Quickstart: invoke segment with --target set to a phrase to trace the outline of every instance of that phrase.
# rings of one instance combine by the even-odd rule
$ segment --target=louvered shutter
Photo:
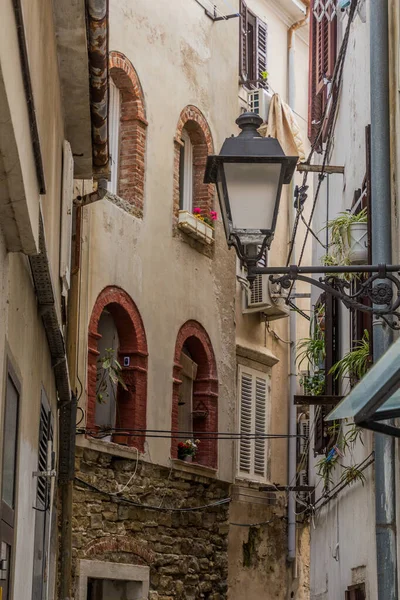
[[[251,369],[246,368],[239,366],[240,430],[241,436],[239,450],[239,468],[240,474],[250,478],[263,479],[266,477],[267,465],[267,446],[265,438],[257,438],[254,434],[262,436],[267,432],[268,404],[268,377],[264,373]]]
[[[74,168],[72,151],[68,141],[64,141],[63,148],[63,166],[62,189],[61,216],[61,230],[60,253],[60,276],[62,284],[62,294],[66,295],[70,287],[71,257],[72,225],[73,189],[73,168]]]
[[[265,378],[255,377],[255,431],[256,435],[265,435],[266,431],[267,391],[267,384]],[[265,477],[266,473],[266,442],[265,438],[256,438],[254,444],[254,470],[255,474]]]
[[[255,73],[256,71],[256,76],[259,80],[258,87],[267,89],[268,85],[267,80],[263,81],[262,73],[267,71],[267,43],[268,37],[267,24],[257,18],[256,25],[256,66]]]
[[[240,386],[240,431],[241,435],[240,446],[240,452],[239,461],[240,471],[245,472],[250,474],[252,465],[252,443],[250,439],[245,436],[251,435],[252,423],[252,399],[253,383],[251,374],[245,373],[241,373]]]
[[[240,2],[240,45],[239,68],[239,75],[243,83],[247,80],[248,76],[248,67],[247,69],[248,61],[247,34],[247,4],[242,0]]]

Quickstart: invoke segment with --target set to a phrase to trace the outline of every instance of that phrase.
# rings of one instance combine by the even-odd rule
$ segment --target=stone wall
[[[196,512],[176,512],[145,509],[98,492],[77,481],[82,479],[90,485],[110,493],[114,493],[126,486],[120,495],[135,503],[167,508],[193,507],[211,504],[229,496],[229,484],[196,473],[200,467],[189,467],[182,471],[176,463],[169,469],[146,462],[126,459],[104,452],[78,447],[76,455],[76,478],[73,495],[73,573],[76,586],[78,559],[99,560],[150,566],[150,600],[194,599],[222,600],[227,597],[227,562],[228,504],[217,506]]]

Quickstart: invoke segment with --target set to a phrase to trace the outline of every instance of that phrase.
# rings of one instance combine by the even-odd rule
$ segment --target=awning
[[[354,388],[335,408],[326,418],[327,421],[337,420],[347,418],[354,418],[355,423],[362,427],[400,437],[400,428],[383,422],[400,416],[400,338],[386,352]]]

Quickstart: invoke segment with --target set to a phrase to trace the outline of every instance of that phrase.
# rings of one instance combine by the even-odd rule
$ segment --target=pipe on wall
[[[391,264],[392,260],[391,231],[392,216],[391,209],[390,119],[389,114],[390,99],[389,86],[389,23],[388,0],[373,0],[370,4],[370,64],[371,94],[371,208],[372,262]],[[378,600],[398,600],[396,529],[395,451],[395,441],[393,437],[375,433],[375,482],[376,548]],[[375,362],[382,356],[391,344],[391,330],[380,321],[375,320],[373,331],[373,353]]]
[[[109,154],[108,149],[108,0],[87,0],[88,30],[89,72],[90,93],[93,154],[93,164],[96,174],[108,175]]]

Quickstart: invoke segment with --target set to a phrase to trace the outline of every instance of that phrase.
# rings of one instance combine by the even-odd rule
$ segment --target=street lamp
[[[238,136],[226,139],[219,155],[208,156],[204,182],[216,184],[223,221],[228,244],[235,246],[239,258],[245,260],[252,256],[251,262],[269,248],[274,236],[279,208],[282,186],[291,182],[299,157],[287,157],[277,139],[270,137],[263,137],[257,132],[263,121],[256,113],[246,112],[235,121],[242,131]]]
[[[393,329],[400,330],[400,265],[365,265],[305,267],[296,265],[277,267],[260,266],[259,262],[266,249],[270,248],[274,236],[278,215],[282,186],[291,182],[299,158],[286,156],[277,139],[262,136],[257,132],[263,120],[255,113],[246,112],[235,121],[242,131],[238,136],[226,139],[219,155],[208,156],[204,182],[216,184],[224,227],[228,245],[235,247],[237,255],[247,268],[247,277],[251,285],[257,275],[269,275],[272,281],[287,289],[291,288],[293,281],[300,280],[317,287],[341,300],[345,307],[371,313],[381,318]],[[368,278],[361,282],[358,290],[354,292],[346,279],[341,276],[345,273],[352,274],[370,274]],[[305,275],[323,274],[318,280]],[[368,305],[362,302],[363,297],[369,299]]]

